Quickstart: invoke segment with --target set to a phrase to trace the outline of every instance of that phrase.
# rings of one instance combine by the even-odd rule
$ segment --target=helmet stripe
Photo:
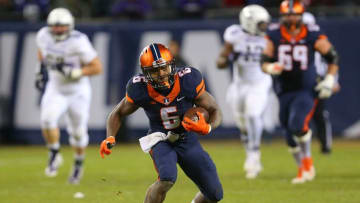
[[[151,44],[150,47],[150,49],[154,58],[154,61],[156,61],[161,58],[161,55],[158,47],[157,44]]]
[[[289,13],[294,13],[294,8],[293,7],[294,3],[293,0],[289,0]]]

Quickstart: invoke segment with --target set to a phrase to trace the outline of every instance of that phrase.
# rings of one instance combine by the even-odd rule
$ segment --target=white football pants
[[[64,114],[66,115],[65,119],[66,119],[67,132],[69,133],[69,142],[71,146],[80,147],[87,147],[89,140],[88,134],[87,123],[89,118],[89,114],[91,98],[91,89],[90,85],[82,85],[82,88],[75,91],[71,91],[67,92],[61,91],[53,86],[48,84],[44,94],[41,101],[41,125],[42,129],[53,129],[58,127],[60,117]]]
[[[229,87],[227,93],[226,100],[231,106],[236,123],[237,127],[241,130],[241,132],[247,135],[247,150],[258,150],[260,146],[261,139],[261,135],[263,130],[263,125],[262,116],[267,106],[269,95],[271,88],[272,82],[270,78],[266,78],[266,79],[259,81],[256,83],[251,83],[244,81],[239,80],[232,83]]]

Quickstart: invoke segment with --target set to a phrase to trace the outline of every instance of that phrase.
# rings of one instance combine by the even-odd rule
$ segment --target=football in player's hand
[[[196,122],[200,119],[199,118],[196,113],[197,112],[201,112],[204,117],[205,121],[208,122],[209,118],[209,114],[206,109],[205,109],[201,107],[191,107],[193,108],[189,108],[184,115],[184,118],[187,117],[192,120]]]

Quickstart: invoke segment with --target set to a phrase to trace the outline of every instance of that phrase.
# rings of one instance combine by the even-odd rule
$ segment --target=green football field
[[[9,203],[20,203],[86,202],[109,203],[113,202],[134,203],[139,203],[143,202],[145,192],[148,186],[156,180],[157,176],[150,157],[142,152],[139,146],[135,144],[119,144],[115,147],[111,156],[101,159],[99,155],[97,146],[88,147],[84,176],[80,185],[71,185],[66,182],[71,168],[73,158],[72,149],[64,145],[61,151],[65,160],[64,164],[59,170],[58,176],[54,178],[48,178],[44,176],[44,170],[47,160],[47,151],[44,146],[0,146],[0,202]],[[229,203],[252,202],[271,203],[356,203],[360,202],[360,140],[335,140],[332,155],[323,155],[319,153],[318,143],[313,143],[313,153],[317,176],[315,180],[301,185],[291,185],[290,180],[295,176],[297,171],[292,157],[288,152],[283,140],[264,144],[262,148],[262,159],[264,170],[256,180],[245,180],[242,168],[244,157],[244,149],[239,140],[228,140],[226,141],[201,141],[204,147],[212,157],[217,166],[218,172],[224,188],[224,199],[220,202]],[[178,180],[167,196],[165,203],[190,203],[197,190],[196,186],[179,170]],[[81,192],[85,194],[85,198],[77,199],[73,197],[75,192]]]

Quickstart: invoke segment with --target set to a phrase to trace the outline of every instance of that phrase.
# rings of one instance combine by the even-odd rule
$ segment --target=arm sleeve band
[[[326,60],[326,62],[329,64],[338,64],[339,58],[339,57],[336,50],[335,51],[334,47],[331,47],[329,51],[325,54],[321,56]]]
[[[275,62],[274,58],[273,57],[269,57],[269,56],[265,54],[261,54],[260,64],[261,63],[262,64],[268,62],[270,63]]]

